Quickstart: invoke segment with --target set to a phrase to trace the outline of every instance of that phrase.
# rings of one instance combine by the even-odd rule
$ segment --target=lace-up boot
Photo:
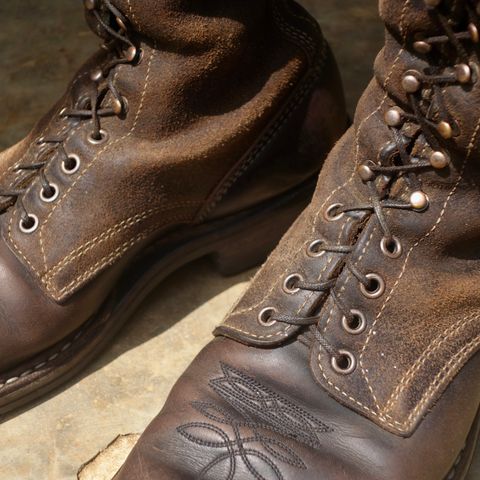
[[[104,0],[85,0],[86,18],[92,30],[103,40],[102,48],[81,68],[60,100],[24,140],[1,155],[0,187],[1,209],[0,273],[3,279],[0,297],[0,415],[67,379],[98,354],[144,296],[172,270],[198,257],[211,256],[223,273],[234,273],[262,262],[312,196],[318,171],[329,149],[348,126],[337,67],[315,21],[301,7],[289,0],[212,0],[207,2]]]
[[[381,0],[380,11],[387,28],[385,47],[376,60],[375,77],[360,101],[354,124],[326,161],[312,203],[297,220],[218,331],[216,339],[204,349],[175,386],[160,416],[150,425],[115,480],[200,478],[212,480],[245,479],[453,480],[465,478],[478,435],[478,409],[480,401],[480,258],[479,179],[480,85],[478,81],[478,2],[463,0]]]

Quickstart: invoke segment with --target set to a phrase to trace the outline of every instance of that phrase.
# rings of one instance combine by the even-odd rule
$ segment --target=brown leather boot
[[[376,63],[376,76],[361,100],[353,127],[342,139],[325,164],[313,202],[299,218],[216,334],[218,338],[208,345],[175,386],[160,416],[151,424],[115,479],[121,480],[201,478],[211,480],[261,479],[438,480],[463,479],[469,467],[479,430],[477,411],[480,400],[480,273],[480,163],[480,90],[478,66],[479,8],[475,0],[381,0],[380,10],[387,27],[386,44]]]
[[[2,205],[0,255],[0,269],[3,285],[0,296],[0,413],[6,412],[60,384],[96,356],[148,292],[171,271],[196,258],[210,255],[223,273],[234,273],[260,263],[312,197],[316,175],[328,151],[348,125],[337,67],[316,23],[303,9],[290,0],[211,0],[191,3],[180,0],[131,2],[127,0],[85,0],[87,21],[105,43],[76,76],[63,97],[25,140],[0,155]]]

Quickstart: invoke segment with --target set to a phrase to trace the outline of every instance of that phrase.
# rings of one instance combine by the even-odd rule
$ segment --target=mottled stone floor
[[[223,279],[206,262],[197,262],[175,273],[154,292],[105,354],[80,377],[41,403],[0,425],[0,480],[61,480],[74,478],[79,467],[121,433],[140,432],[160,408],[172,384],[203,345],[209,340],[211,331],[244,288],[253,272],[248,272],[233,278]],[[35,121],[62,92],[68,79],[97,43],[84,24],[79,2],[51,0],[18,0],[0,3],[0,93],[0,149],[13,144],[25,134]],[[382,29],[377,17],[376,0],[302,0],[319,20],[337,56],[344,79],[350,111],[370,78],[373,59],[382,41]],[[480,477],[474,473],[472,479]]]

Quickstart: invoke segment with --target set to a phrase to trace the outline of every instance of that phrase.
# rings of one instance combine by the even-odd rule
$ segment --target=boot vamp
[[[461,429],[467,427],[475,411],[462,393],[474,389],[478,398],[478,388],[467,381],[467,373],[458,377],[412,437],[404,438],[387,432],[370,421],[339,404],[319,388],[305,364],[308,360],[308,347],[298,341],[273,350],[253,349],[224,338],[218,338],[205,348],[175,386],[162,412],[147,429],[115,480],[204,478],[209,479],[345,479],[358,480],[422,478],[436,480],[444,478],[455,461],[455,455],[449,446],[452,440],[463,441]],[[450,406],[456,401],[455,410]]]

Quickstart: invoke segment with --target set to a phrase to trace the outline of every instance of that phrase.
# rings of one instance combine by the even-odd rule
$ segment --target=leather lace
[[[90,80],[94,83],[95,87],[88,99],[79,95],[74,108],[63,108],[59,114],[61,117],[79,120],[91,120],[93,126],[92,131],[88,138],[91,143],[100,143],[106,139],[106,134],[101,127],[101,118],[114,116],[121,117],[125,116],[127,111],[127,102],[115,86],[112,72],[115,67],[122,64],[137,64],[141,52],[135,46],[129,37],[126,17],[108,0],[85,0],[86,9],[91,11],[107,39],[102,47],[109,53],[108,59],[104,65],[90,73]],[[39,176],[42,189],[42,198],[48,201],[58,194],[57,187],[51,183],[45,174],[44,169],[54,154],[59,153],[60,160],[66,165],[75,160],[67,152],[64,144],[66,136],[47,136],[39,138],[36,143],[40,148],[33,163],[17,165],[14,171],[21,171],[32,172],[32,176],[27,179],[23,178],[10,189],[0,189],[0,197],[11,200],[0,207],[0,213],[4,212],[12,205],[16,203],[21,209],[20,225],[27,230],[32,227],[35,217],[28,212],[23,203],[22,198],[34,176]],[[106,23],[102,15],[102,10],[115,19],[117,29]]]
[[[409,112],[395,106],[386,113],[385,119],[391,135],[391,142],[380,152],[378,164],[369,162],[359,167],[358,172],[369,193],[370,202],[348,206],[336,204],[327,210],[329,219],[334,220],[349,212],[366,212],[376,216],[383,235],[383,246],[392,257],[401,246],[400,242],[391,232],[384,212],[392,208],[421,213],[428,208],[428,198],[422,191],[418,174],[426,170],[447,168],[450,161],[448,153],[442,149],[440,138],[447,140],[458,134],[458,128],[446,109],[441,90],[449,85],[472,85],[477,79],[477,66],[469,63],[468,53],[464,46],[465,42],[479,43],[477,25],[480,25],[475,1],[467,1],[466,8],[469,21],[467,30],[455,32],[452,24],[439,5],[427,7],[432,18],[436,20],[441,35],[414,40],[414,50],[428,57],[435,49],[441,53],[448,45],[453,46],[460,63],[451,68],[429,66],[425,72],[410,70],[404,74],[402,85],[407,93]],[[271,308],[266,321],[277,322],[298,326],[316,326],[313,331],[316,340],[339,365],[343,364],[343,370],[347,371],[352,360],[345,357],[345,350],[337,349],[319,330],[320,314],[303,317],[294,315],[278,314]],[[355,249],[353,245],[331,245],[315,240],[315,253],[329,252],[345,256],[344,265],[360,283],[368,294],[378,289],[379,276],[372,277],[358,269],[348,255]],[[328,294],[348,322],[358,323],[358,315],[340,300],[334,289],[338,276],[327,281],[318,283],[305,281],[298,275],[293,275],[292,283],[289,288]],[[388,199],[388,186],[401,176],[411,194],[409,203]],[[413,148],[419,139],[427,143],[433,152],[429,158],[413,155]],[[409,136],[401,130],[406,122],[417,126],[416,132]]]

